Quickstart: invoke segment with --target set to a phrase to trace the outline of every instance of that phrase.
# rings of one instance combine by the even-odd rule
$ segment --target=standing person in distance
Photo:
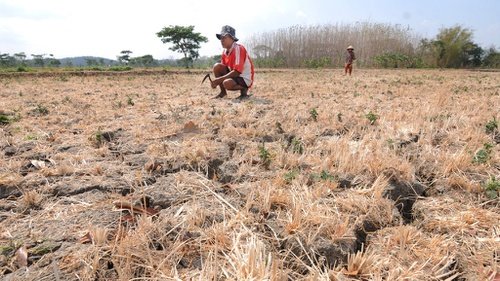
[[[227,25],[223,26],[220,34],[216,34],[216,36],[221,42],[221,44],[224,49],[220,63],[216,63],[213,67],[213,72],[216,78],[211,83],[212,88],[220,87],[220,93],[214,98],[224,98],[227,94],[227,90],[235,91],[239,90],[240,94],[239,99],[243,99],[248,97],[247,93],[249,88],[252,86],[254,79],[254,66],[244,46],[236,42],[239,40],[235,34],[235,29],[230,26]]]
[[[349,77],[352,73],[352,66],[353,62],[356,58],[354,53],[354,49],[352,46],[348,46],[345,58],[345,66],[344,71],[345,69],[345,75],[349,74]]]

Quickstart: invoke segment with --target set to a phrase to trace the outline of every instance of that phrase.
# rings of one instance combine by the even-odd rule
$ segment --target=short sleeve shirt
[[[227,66],[231,70],[235,70],[239,72],[241,77],[242,77],[249,88],[253,84],[254,76],[254,66],[244,46],[234,42],[232,46],[229,50],[225,50],[222,54],[221,63]]]

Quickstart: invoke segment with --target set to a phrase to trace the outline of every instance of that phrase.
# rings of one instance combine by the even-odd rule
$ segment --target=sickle
[[[212,81],[212,80],[210,76],[210,73],[207,73],[204,77],[201,83],[202,85],[204,81],[208,78],[210,81],[211,83]]]

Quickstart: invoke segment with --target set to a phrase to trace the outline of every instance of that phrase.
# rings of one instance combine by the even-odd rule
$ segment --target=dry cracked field
[[[221,100],[210,99],[218,92],[200,84],[203,72],[170,72],[160,71],[107,74],[58,73],[0,76],[0,272],[3,280],[459,280],[497,280],[500,276],[500,171],[500,130],[500,73],[445,70],[355,70],[352,77],[341,76],[341,70],[309,70],[257,71],[251,99],[236,101],[236,92]]]

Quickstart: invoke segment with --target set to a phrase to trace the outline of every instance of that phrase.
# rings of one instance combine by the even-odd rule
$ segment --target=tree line
[[[421,38],[408,27],[400,25],[364,22],[359,22],[354,24],[334,24],[310,26],[293,26],[272,31],[252,35],[245,43],[253,55],[255,64],[260,67],[336,67],[344,65],[345,48],[349,45],[354,45],[357,58],[357,64],[365,67],[410,68],[433,67],[453,68],[478,67],[500,68],[500,53],[493,47],[485,50],[473,41],[473,31],[459,25],[441,29],[434,39]]]
[[[172,26],[165,27],[156,34],[163,43],[173,43],[169,49],[176,52],[182,53],[184,57],[178,60],[155,60],[152,55],[147,55],[136,57],[131,56],[132,50],[122,50],[117,57],[117,61],[106,60],[102,58],[85,57],[85,66],[95,67],[104,66],[114,66],[116,65],[129,67],[132,66],[146,67],[167,66],[177,66],[181,65],[187,67],[191,66],[204,67],[212,66],[215,62],[220,61],[220,56],[202,57],[201,59],[198,52],[201,43],[206,43],[209,39],[194,31],[194,26]],[[25,52],[12,55],[11,57],[8,53],[2,54],[0,51],[0,67],[17,67],[20,72],[27,66],[42,67],[46,66],[57,67],[61,65],[60,60],[55,59],[51,53],[48,59],[45,54],[36,55],[32,54],[32,60],[27,60]]]
[[[44,54],[31,54],[32,59],[28,60],[27,56],[24,52],[16,53],[12,56],[7,53],[0,53],[0,67],[26,66],[41,66],[39,67],[48,66],[57,67],[61,65],[61,62],[57,59],[55,59],[53,54],[48,55]]]
[[[358,22],[354,24],[334,24],[310,26],[302,26],[298,25],[253,35],[245,41],[257,67],[305,67],[310,68],[343,66],[346,45],[355,46],[358,65],[366,67],[401,68],[419,68],[426,67],[459,68],[475,67],[500,68],[500,52],[494,47],[485,50],[473,41],[473,31],[459,25],[441,29],[434,39],[423,38],[413,32],[409,26],[364,22]],[[171,25],[156,33],[162,42],[171,44],[169,49],[183,54],[184,58],[176,60],[155,60],[152,55],[133,57],[130,50],[122,50],[115,61],[86,57],[85,66],[131,66],[148,67],[165,66],[208,67],[220,60],[220,55],[200,58],[198,51],[200,44],[209,41],[206,37],[194,31],[194,26],[175,26]],[[51,54],[32,54],[32,59],[28,60],[24,52],[11,55],[0,52],[0,67],[18,67],[22,70],[25,66],[44,67],[59,67],[62,63]]]
[[[205,68],[211,66],[216,62],[220,61],[220,55],[212,56],[199,56],[191,60],[187,59],[156,59],[151,55],[133,56],[131,50],[123,50],[116,56],[116,60],[98,57],[90,57],[88,56],[73,58],[56,59],[52,54],[48,55],[44,54],[31,54],[29,58],[24,52],[11,55],[7,53],[0,53],[0,68],[17,68],[17,71],[25,71],[29,68],[42,68],[46,67],[50,68],[65,67],[87,67],[95,69],[106,67],[126,67],[129,69],[132,67],[185,67],[187,61],[191,67]]]
[[[59,67],[61,66],[70,67],[74,66],[72,61],[75,60],[80,61],[79,65],[90,66],[88,67],[105,66],[119,66],[124,65],[129,66],[152,67],[162,65],[162,62],[154,59],[152,55],[147,55],[136,57],[131,56],[132,51],[124,50],[118,55],[116,60],[112,60],[103,58],[89,57],[80,57],[77,59],[73,58],[59,59],[54,58],[53,54],[48,55],[44,54],[31,54],[31,59],[23,52],[11,55],[7,53],[0,53],[0,67]]]

